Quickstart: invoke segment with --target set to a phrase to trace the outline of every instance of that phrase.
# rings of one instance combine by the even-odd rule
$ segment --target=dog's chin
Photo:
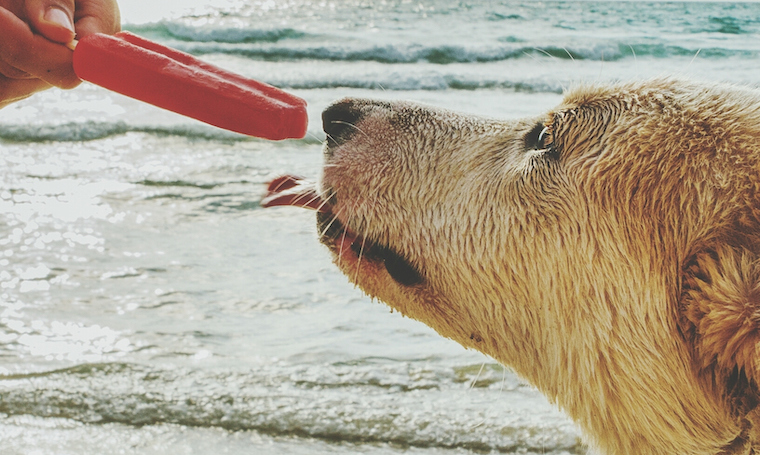
[[[333,202],[320,196],[314,184],[293,176],[283,176],[271,181],[267,194],[262,201],[262,206],[269,207],[285,205],[317,210],[317,223],[321,242],[327,246],[335,257],[337,264],[350,279],[361,286],[362,275],[386,273],[398,284],[405,287],[414,287],[424,283],[424,278],[417,268],[390,246],[381,244],[347,227],[333,212]]]
[[[385,272],[398,284],[405,287],[414,287],[424,283],[424,277],[410,262],[391,247],[376,242],[346,227],[340,219],[329,211],[320,211],[317,215],[317,222],[321,242],[328,247],[335,257],[336,263],[349,278],[361,285],[362,273],[375,274]]]

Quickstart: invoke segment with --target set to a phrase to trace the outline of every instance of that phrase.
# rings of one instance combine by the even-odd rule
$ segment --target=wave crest
[[[290,28],[268,28],[260,29],[254,28],[232,27],[192,26],[176,22],[163,21],[155,23],[129,26],[125,28],[135,33],[157,40],[175,40],[187,42],[195,42],[206,43],[211,42],[244,44],[249,43],[273,43],[288,39],[298,39],[306,37],[306,33]]]
[[[0,125],[0,139],[6,142],[27,143],[54,141],[63,142],[83,142],[97,140],[133,132],[138,132],[164,136],[181,136],[196,139],[200,139],[224,141],[239,141],[248,140],[248,137],[210,126],[200,125],[155,126],[135,125],[130,125],[124,122],[111,123],[107,122],[88,121],[86,122],[74,122],[52,125]]]
[[[62,417],[86,423],[117,423],[136,426],[168,423],[189,426],[223,428],[232,431],[254,431],[273,436],[301,436],[336,442],[367,443],[390,443],[408,447],[460,449],[484,452],[564,451],[585,454],[575,426],[550,405],[518,404],[520,395],[531,391],[514,379],[502,379],[501,367],[489,368],[497,379],[486,381],[470,389],[468,379],[482,369],[474,366],[464,371],[441,368],[417,371],[404,364],[386,365],[260,366],[251,372],[203,371],[184,369],[168,370],[130,364],[90,364],[51,372],[5,377],[0,383],[0,412],[9,415],[25,414],[41,417]],[[488,408],[497,393],[506,405]],[[530,407],[529,417],[518,417],[526,411],[521,406]]]
[[[424,62],[443,65],[457,63],[484,63],[529,58],[533,59],[545,57],[562,60],[583,60],[612,62],[630,58],[648,57],[662,59],[700,54],[704,58],[754,58],[758,56],[758,51],[743,49],[687,47],[674,44],[660,43],[594,43],[583,46],[532,46],[507,44],[470,47],[451,45],[425,46],[414,44],[363,45],[359,44],[345,45],[322,44],[308,45],[301,43],[295,45],[263,44],[259,43],[247,45],[216,42],[184,42],[175,44],[177,48],[194,55],[223,54],[265,61],[290,61],[305,60],[353,62],[370,61],[388,64],[408,64]]]

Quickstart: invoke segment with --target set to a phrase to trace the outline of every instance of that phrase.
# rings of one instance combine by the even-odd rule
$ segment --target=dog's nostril
[[[349,100],[344,100],[330,106],[322,113],[323,129],[327,136],[328,144],[332,146],[338,146],[348,141],[358,129],[356,125],[360,120],[363,114],[362,110],[353,102]]]

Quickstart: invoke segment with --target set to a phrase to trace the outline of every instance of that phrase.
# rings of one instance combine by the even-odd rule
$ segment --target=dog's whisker
[[[562,48],[568,56],[572,62],[575,62],[575,59],[571,52],[565,47],[562,47]]]
[[[362,257],[363,257],[367,240],[365,236],[361,235],[362,242],[358,256],[354,279],[353,282],[357,282],[361,266]],[[366,225],[365,232],[369,231],[369,226]],[[370,221],[365,218],[365,225]],[[363,206],[361,210],[363,212]]]
[[[343,245],[346,241],[348,237],[349,227],[350,224],[355,215],[355,210],[350,209],[348,215],[344,224],[343,222],[343,232],[338,243],[339,247],[339,255],[338,259],[340,264],[341,258],[342,260]],[[336,218],[337,220],[337,213]]]
[[[342,246],[345,241],[346,241],[348,230],[348,229],[344,224],[342,234],[339,236],[340,240],[338,244],[340,247],[338,251],[337,265],[340,267],[343,257],[343,250]]]
[[[307,131],[307,137],[310,137],[319,141],[319,142],[323,142],[323,138],[320,136],[319,136],[313,132],[309,131]]]
[[[361,267],[361,263],[364,252],[366,242],[366,238],[362,236],[362,240],[360,249],[357,260],[356,268],[353,280],[351,281],[356,282],[358,282],[358,278],[360,271]]]
[[[485,362],[483,362],[477,375],[476,376],[469,385],[468,387],[468,391],[474,389],[475,385],[479,379],[483,371],[485,366]],[[477,428],[485,424],[485,416],[481,421],[471,426],[470,425],[470,430],[476,429]]]
[[[468,390],[472,390],[479,379],[483,371],[485,366],[485,362],[483,362],[478,373],[474,379],[473,379],[468,388]]]
[[[324,207],[326,201],[324,201],[320,195],[317,194],[312,197],[306,201],[306,205],[309,206],[314,202],[317,201],[321,201],[318,207],[318,210]]]
[[[334,214],[332,218],[329,222],[325,228],[320,233],[320,237],[324,237],[336,221],[338,221],[338,216]]]
[[[352,127],[361,133],[366,137],[369,138],[369,135],[364,131],[360,128],[354,124],[349,122],[337,120],[334,120],[330,122],[336,124],[341,124]]]
[[[314,199],[320,199],[321,201],[322,202],[318,205],[317,210],[319,212],[323,210],[327,205],[328,208],[330,204],[329,202],[329,198],[325,198],[321,196],[318,197]]]
[[[533,48],[533,49],[551,58],[556,60],[558,58],[547,51],[543,49],[536,47]]]
[[[687,68],[690,68],[693,63],[699,55],[702,49],[701,48],[697,50],[697,51],[687,66]]]

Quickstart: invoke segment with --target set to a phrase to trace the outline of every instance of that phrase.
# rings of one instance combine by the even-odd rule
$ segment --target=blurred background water
[[[353,96],[412,100],[501,119],[536,115],[558,103],[563,89],[578,83],[624,80],[668,74],[757,86],[760,82],[760,3],[657,3],[293,0],[159,2],[143,0],[121,0],[124,28],[196,55],[234,71],[284,88],[308,100],[311,121],[307,138],[274,143],[231,134],[85,84],[72,91],[51,90],[0,111],[0,452],[4,454],[467,454],[471,453],[586,454],[577,428],[535,390],[489,358],[465,349],[362,295],[332,265],[327,250],[318,244],[313,213],[288,207],[262,210],[258,203],[270,178],[288,172],[316,179],[321,163],[320,111],[337,98]]]

